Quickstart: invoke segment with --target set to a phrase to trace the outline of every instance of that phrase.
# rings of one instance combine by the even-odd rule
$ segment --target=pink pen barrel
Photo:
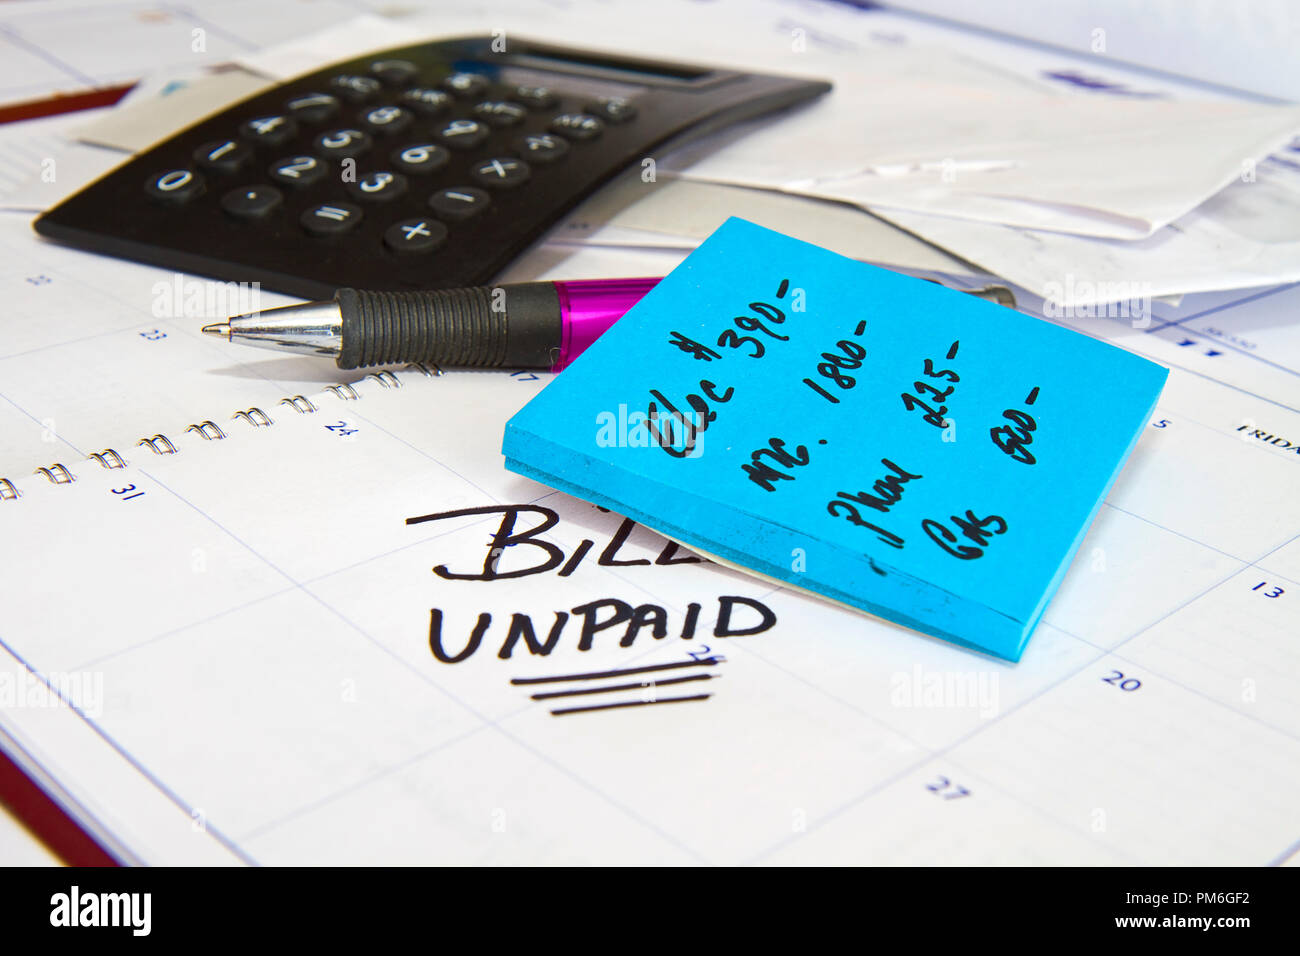
[[[603,280],[554,281],[559,296],[563,319],[563,340],[559,357],[551,371],[560,371],[587,348],[640,300],[663,277]]]

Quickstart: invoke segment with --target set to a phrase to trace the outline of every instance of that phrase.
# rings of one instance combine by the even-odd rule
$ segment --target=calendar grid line
[[[87,86],[95,86],[96,82],[92,77],[82,72],[49,51],[24,37],[20,32],[4,22],[0,22],[0,34],[14,46],[44,61],[62,72],[74,80]]]
[[[222,620],[230,615],[245,611],[293,592],[297,589],[294,584],[280,589],[271,591],[254,599],[226,608],[201,618],[190,620],[185,623],[149,637],[139,642],[123,646],[113,651],[76,664],[71,669],[75,671],[86,671],[94,669],[120,657],[140,650],[192,629]]]
[[[429,757],[466,741],[493,728],[490,724],[480,723],[419,752],[408,756],[374,773],[299,806],[277,818],[257,825],[239,835],[238,840],[251,842],[336,801],[414,766]]]
[[[1168,320],[1167,325],[1172,326],[1180,326],[1187,322],[1234,308],[1244,304],[1260,300],[1282,292],[1289,291],[1296,287],[1297,283],[1288,283],[1282,285],[1271,287],[1257,293],[1249,294],[1175,320]]]
[[[1267,864],[1270,867],[1280,867],[1284,865],[1298,853],[1300,853],[1300,838]]]

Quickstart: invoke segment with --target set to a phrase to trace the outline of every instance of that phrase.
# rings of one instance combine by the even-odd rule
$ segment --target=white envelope
[[[1300,131],[1300,107],[1183,100],[1061,96],[982,86],[959,87],[898,78],[888,62],[878,63],[855,88],[841,84],[834,94],[773,124],[754,123],[746,133],[715,149],[710,143],[677,155],[667,166],[690,178],[770,188],[873,207],[1116,239],[1142,239],[1199,205]]]

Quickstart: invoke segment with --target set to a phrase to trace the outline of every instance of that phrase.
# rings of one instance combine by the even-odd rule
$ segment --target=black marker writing
[[[593,540],[584,538],[567,558],[561,546],[539,538],[559,523],[559,515],[554,510],[536,505],[493,505],[429,514],[406,519],[408,525],[444,519],[478,515],[501,515],[500,522],[488,541],[482,569],[474,572],[456,572],[443,565],[434,566],[433,573],[446,580],[491,581],[544,573],[559,567],[558,576],[565,577],[572,575],[595,545]],[[619,558],[618,554],[637,525],[630,519],[624,519],[597,558],[598,565],[606,567],[648,566],[652,562],[647,558]],[[509,571],[498,570],[506,549],[517,547],[539,551],[537,563]],[[680,547],[674,542],[666,541],[653,563],[658,566],[699,563],[703,560],[691,554],[679,555]],[[525,513],[541,516],[541,521],[527,530],[516,532],[518,518]]]
[[[562,636],[574,629],[569,622],[577,619],[577,650],[592,650],[599,635],[609,632],[620,647],[631,647],[643,633],[655,640],[663,640],[675,629],[669,628],[669,610],[656,604],[633,605],[618,598],[606,598],[589,602],[566,611],[553,611],[554,617],[544,640],[539,640],[530,615],[514,612],[496,657],[509,660],[521,640],[530,654],[547,657],[558,645]],[[718,596],[712,636],[722,638],[757,635],[770,629],[777,621],[775,613],[761,601],[738,595]],[[487,612],[479,613],[466,642],[457,650],[448,650],[444,633],[444,615],[441,609],[432,608],[429,622],[429,647],[436,660],[452,665],[468,659],[479,649],[491,626],[493,616]],[[700,606],[692,601],[692,610],[679,633],[683,639],[693,639]]]
[[[967,510],[964,516],[952,515],[951,520],[961,533],[971,544],[958,544],[958,535],[938,521],[927,519],[922,522],[922,527],[933,542],[950,555],[963,560],[973,560],[981,557],[992,536],[1004,534],[1009,526],[1003,517],[995,515],[979,519],[972,510]]]
[[[786,441],[774,437],[769,440],[769,447],[756,450],[751,453],[751,462],[742,464],[741,468],[747,475],[750,480],[767,491],[774,491],[775,487],[771,482],[781,480],[793,480],[795,476],[780,470],[762,459],[766,458],[775,465],[786,469],[808,465],[810,458],[807,447],[799,444],[792,453],[786,450]]]
[[[1037,460],[1027,446],[1033,443],[1033,432],[1037,430],[1037,422],[1031,415],[1019,409],[1006,409],[1003,413],[1003,417],[1012,424],[990,428],[990,436],[995,445],[1012,459],[1027,465],[1035,465]],[[1040,389],[1036,386],[1031,391],[1024,402],[1031,407],[1037,399]]]
[[[837,492],[837,497],[826,504],[829,514],[846,517],[852,524],[876,532],[882,542],[901,549],[905,541],[901,536],[880,527],[862,516],[859,508],[869,508],[885,514],[902,499],[907,482],[921,479],[923,475],[910,473],[889,459],[881,458],[881,462],[890,472],[883,477],[874,481],[870,492],[860,491],[853,493],[843,491]]]
[[[657,389],[651,389],[650,394],[656,400],[649,403],[644,427],[648,428],[655,443],[667,453],[678,458],[691,457],[695,452],[699,433],[705,432],[718,415],[710,407],[709,400],[722,405],[729,402],[734,394],[734,389],[729,387],[720,394],[716,383],[701,379],[700,388],[703,394],[689,393],[686,401],[692,410],[691,414],[684,413]],[[661,403],[665,411],[660,413]]]

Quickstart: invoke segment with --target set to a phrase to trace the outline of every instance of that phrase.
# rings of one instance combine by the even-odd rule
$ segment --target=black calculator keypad
[[[612,178],[687,136],[810,98],[828,87],[806,81],[627,60],[615,55],[550,47],[513,37],[508,51],[495,50],[490,36],[416,44],[341,62],[259,93],[188,127],[60,204],[36,221],[38,232],[85,248],[314,298],[326,298],[341,287],[377,290],[442,289],[484,283],[586,196]]]

